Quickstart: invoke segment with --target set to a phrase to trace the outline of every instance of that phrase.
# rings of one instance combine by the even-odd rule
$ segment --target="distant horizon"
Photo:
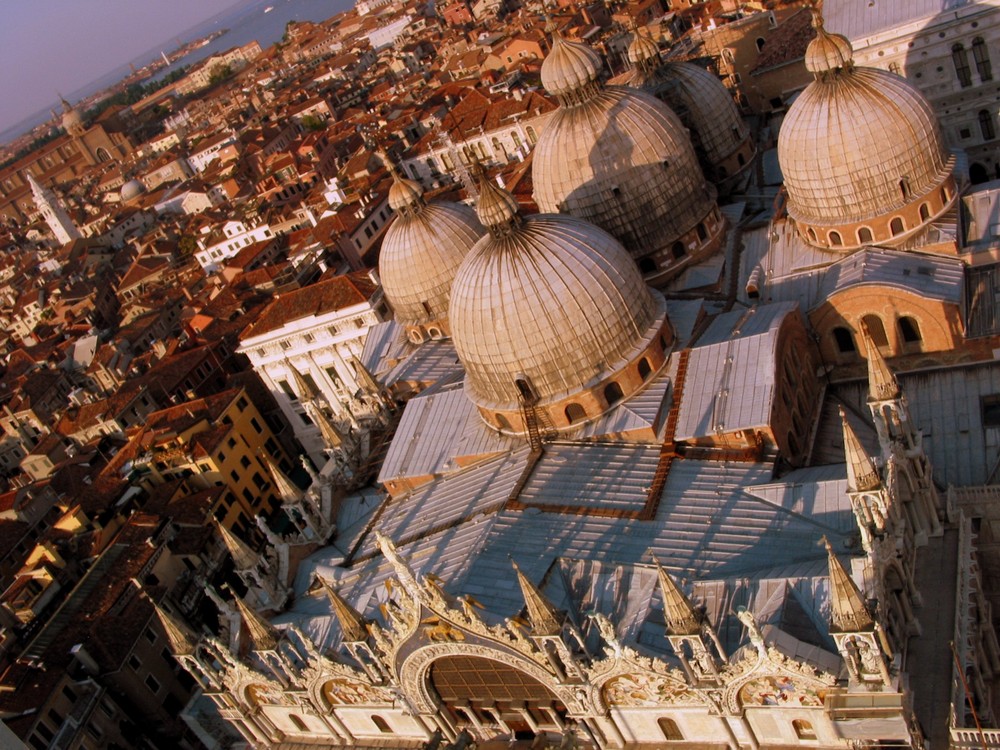
[[[131,63],[142,65],[151,62],[161,47],[165,50],[176,48],[176,38],[188,34],[215,17],[262,0],[175,0],[142,4],[121,0],[107,0],[84,7],[70,0],[51,0],[43,6],[35,4],[13,4],[4,10],[10,16],[0,31],[0,62],[5,72],[0,82],[0,101],[4,102],[0,115],[0,142],[7,143],[48,119],[50,108],[57,107],[60,95],[74,102],[104,87],[94,85]]]

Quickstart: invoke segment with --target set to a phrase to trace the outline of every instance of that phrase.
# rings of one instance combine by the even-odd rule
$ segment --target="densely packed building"
[[[141,101],[92,114],[65,103],[60,136],[1,169],[0,370],[0,735],[11,747],[440,747],[999,748],[996,534],[1000,432],[998,185],[991,54],[1000,11],[993,2],[826,0],[825,4],[708,2],[480,3],[366,3],[321,23],[293,23],[280,47],[237,47]]]

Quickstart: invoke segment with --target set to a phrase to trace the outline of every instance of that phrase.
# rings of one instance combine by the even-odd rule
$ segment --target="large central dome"
[[[597,80],[601,61],[590,47],[555,36],[551,52],[542,65],[542,81],[548,91],[558,97],[562,106],[551,117],[535,146],[532,169],[535,200],[543,212],[568,213],[598,225],[619,240],[638,261],[647,278],[656,279],[679,261],[717,248],[723,225],[715,203],[714,189],[705,181],[683,124],[665,104],[649,94],[629,88],[601,85]]]
[[[633,392],[662,365],[672,334],[662,296],[646,287],[633,261],[615,238],[585,221],[562,215],[517,216],[514,199],[491,182],[484,182],[477,213],[492,234],[480,240],[460,267],[452,289],[450,311],[453,341],[466,371],[466,391],[488,422],[499,428],[520,431],[520,409],[525,400],[548,412],[552,425],[559,429],[597,416]]]
[[[953,161],[945,151],[934,111],[923,95],[903,78],[883,70],[853,66],[851,46],[845,37],[827,33],[818,14],[814,21],[818,33],[806,52],[806,66],[817,77],[793,103],[782,124],[778,141],[778,154],[788,196],[788,211],[810,244],[845,250],[872,243],[900,243],[950,206],[954,196]]]

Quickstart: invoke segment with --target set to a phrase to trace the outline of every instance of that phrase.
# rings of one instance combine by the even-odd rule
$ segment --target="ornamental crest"
[[[386,690],[355,680],[338,677],[327,681],[323,684],[322,691],[324,697],[330,705],[382,704],[391,702],[391,696]]]
[[[685,684],[656,675],[628,674],[615,677],[608,681],[601,690],[606,705],[613,706],[643,707],[682,704],[700,704],[704,701]]]
[[[762,706],[822,707],[828,687],[807,678],[780,674],[762,676],[752,680],[742,687],[739,694],[740,705]]]

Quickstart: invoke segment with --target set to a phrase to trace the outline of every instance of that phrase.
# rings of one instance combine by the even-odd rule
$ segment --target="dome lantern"
[[[845,36],[838,34],[831,34],[825,30],[823,18],[819,10],[812,9],[812,24],[817,36],[809,43],[804,58],[806,68],[818,77],[828,74],[850,69],[853,65],[853,49],[849,41]]]
[[[582,103],[590,98],[599,88],[598,78],[604,65],[600,57],[592,48],[585,44],[566,40],[557,31],[553,35],[551,49],[542,64],[540,73],[542,85],[548,93],[557,98],[563,106]]]

